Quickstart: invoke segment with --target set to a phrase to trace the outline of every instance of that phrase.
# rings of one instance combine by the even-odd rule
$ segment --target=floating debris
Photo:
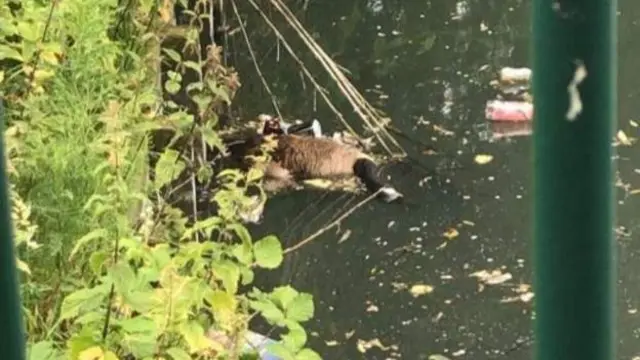
[[[483,165],[488,163],[492,161],[493,160],[493,156],[488,154],[479,154],[474,157],[474,161],[478,164]]]
[[[509,303],[521,301],[520,302],[526,303],[530,302],[533,298],[534,294],[531,290],[531,285],[527,284],[520,284],[512,290],[519,294],[516,296],[504,298],[501,301],[501,303]]]
[[[433,292],[434,288],[432,286],[428,285],[420,284],[416,284],[411,287],[409,291],[413,297],[418,297]]]
[[[347,229],[342,235],[338,241],[338,244],[342,243],[347,240],[350,236],[352,232],[350,229]]]
[[[357,344],[357,349],[362,353],[364,353],[373,347],[377,347],[384,351],[391,349],[391,347],[389,346],[384,346],[379,339],[376,338],[368,341],[358,339]]]
[[[634,141],[633,140],[635,139],[631,139],[621,130],[619,130],[616,135],[616,142],[614,142],[614,146],[621,145],[619,144],[626,146],[630,146],[632,145]]]
[[[512,275],[509,273],[503,273],[498,269],[497,269],[490,272],[483,270],[475,272],[469,275],[471,277],[475,277],[485,284],[490,285],[495,285],[503,283],[512,279]]]
[[[454,228],[451,228],[447,230],[442,234],[446,239],[451,240],[459,236],[459,234],[458,230]]]
[[[533,104],[528,102],[520,101],[511,101],[491,100],[486,103],[485,116],[488,120],[499,121],[508,121],[512,122],[529,121],[533,119]]]
[[[500,70],[499,75],[499,81],[504,84],[508,84],[527,83],[531,81],[532,75],[532,69],[524,67],[517,68],[509,67],[505,67]]]
[[[436,354],[434,355],[430,355],[428,359],[429,360],[449,360],[451,359],[447,357],[442,355]]]

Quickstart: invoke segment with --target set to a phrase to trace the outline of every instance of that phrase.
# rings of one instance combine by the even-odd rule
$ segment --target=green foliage
[[[70,0],[51,2],[24,0],[0,4],[0,93],[10,104],[6,139],[11,186],[12,208],[27,330],[29,359],[176,359],[246,359],[243,347],[249,319],[259,314],[274,326],[288,331],[271,350],[286,359],[320,359],[316,353],[306,347],[307,335],[302,325],[314,315],[312,296],[284,285],[267,294],[252,285],[255,271],[276,269],[283,261],[283,248],[274,235],[255,241],[240,221],[239,212],[257,205],[256,199],[247,197],[247,187],[260,184],[261,174],[258,170],[245,174],[229,169],[215,175],[220,184],[211,199],[219,205],[217,216],[189,221],[183,210],[156,196],[177,192],[176,183],[186,175],[204,180],[214,176],[212,168],[197,154],[198,144],[224,149],[217,131],[217,109],[231,102],[238,83],[235,73],[220,65],[218,53],[213,49],[206,58],[185,56],[189,51],[161,46],[165,27],[154,18],[156,2],[143,0],[124,7],[117,0]],[[167,148],[159,155],[153,184],[148,184],[145,146],[149,132],[163,129],[175,132],[172,145],[183,139],[192,149]],[[157,79],[160,60],[177,64],[162,87],[171,95],[184,91],[196,106],[197,114],[187,114],[185,107],[159,97]],[[185,85],[186,70],[197,74],[197,80]],[[187,30],[186,47],[200,48]],[[173,109],[171,114],[158,116],[155,108]],[[12,12],[8,4],[20,6]],[[263,191],[257,201],[265,202]]]

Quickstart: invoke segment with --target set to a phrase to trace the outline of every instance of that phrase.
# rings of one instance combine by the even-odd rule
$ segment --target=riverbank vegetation
[[[223,151],[218,117],[231,102],[240,83],[237,73],[219,62],[220,48],[211,47],[202,53],[199,35],[203,20],[199,12],[187,12],[192,18],[188,26],[177,28],[166,21],[167,5],[148,0],[118,2],[114,0],[70,0],[46,2],[27,0],[4,2],[0,9],[0,91],[6,105],[5,131],[15,232],[29,359],[236,359],[245,357],[242,349],[250,318],[261,316],[283,334],[269,350],[285,359],[319,359],[319,355],[306,346],[307,335],[302,325],[314,315],[312,297],[285,284],[269,292],[253,287],[254,271],[276,269],[283,260],[282,246],[275,235],[255,240],[239,221],[237,209],[247,204],[246,188],[259,183],[260,173],[244,174],[230,169],[216,174],[207,159],[211,151]],[[214,175],[217,182],[212,201],[217,204],[217,214],[199,214],[196,188]],[[149,134],[170,134],[168,143],[148,168]],[[191,193],[192,206],[179,206],[168,200],[175,191]],[[178,182],[186,182],[185,190],[178,189]],[[212,236],[217,241],[201,241]]]

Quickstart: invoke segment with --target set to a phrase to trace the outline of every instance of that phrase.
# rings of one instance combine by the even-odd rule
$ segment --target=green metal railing
[[[22,321],[22,314],[18,289],[17,272],[11,221],[10,203],[8,193],[8,184],[6,173],[4,139],[4,129],[5,123],[3,102],[0,98],[0,290],[0,323],[4,328],[4,333],[0,338],[0,351],[2,359],[13,360],[20,360],[25,359],[25,336]]]
[[[614,360],[614,339],[615,271],[613,229],[612,137],[616,110],[616,1],[598,0],[533,0],[533,89],[535,102],[534,139],[534,183],[535,198],[534,243],[536,310],[536,360]],[[586,76],[578,86],[570,86],[581,70],[586,70]],[[572,103],[576,112],[569,110]]]

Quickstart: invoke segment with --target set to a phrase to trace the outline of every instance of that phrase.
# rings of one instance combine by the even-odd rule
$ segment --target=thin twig
[[[326,69],[334,80],[342,92],[352,105],[361,118],[372,131],[387,151],[392,155],[394,154],[388,147],[383,139],[378,133],[381,132],[401,151],[401,155],[407,155],[404,150],[385,128],[385,120],[377,114],[377,110],[370,105],[346,77],[342,71],[340,66],[333,61],[311,36],[297,18],[285,4],[280,0],[271,0],[272,5],[282,14],[290,25],[294,28],[305,44]],[[370,120],[374,121],[377,126],[371,125]]]
[[[354,129],[347,123],[342,114],[333,104],[326,94],[326,90],[318,84],[318,83],[299,57],[295,53],[284,37],[260,7],[256,3],[254,0],[248,0],[248,1],[262,17],[268,25],[274,32],[277,37],[282,43],[285,48],[296,62],[298,63],[304,73],[321,95],[323,99],[329,107],[343,124],[353,135],[357,135]]]
[[[280,119],[283,119],[282,115],[280,112],[279,107],[277,103],[276,98],[273,94],[260,68],[256,58],[252,47],[247,33],[241,17],[238,11],[236,4],[234,0],[232,0],[231,3],[234,12],[236,16],[242,33],[246,43],[253,63],[257,73],[262,82],[263,85],[268,94],[270,95],[272,103],[277,114]]]
[[[343,220],[353,213],[356,210],[361,207],[379,194],[379,190],[366,198],[360,202],[340,216],[335,220],[326,226],[320,229],[313,234],[296,244],[290,247],[286,248],[282,253],[286,254],[296,250],[300,248],[306,244],[314,240],[318,237],[323,234],[330,229],[337,226]]]

